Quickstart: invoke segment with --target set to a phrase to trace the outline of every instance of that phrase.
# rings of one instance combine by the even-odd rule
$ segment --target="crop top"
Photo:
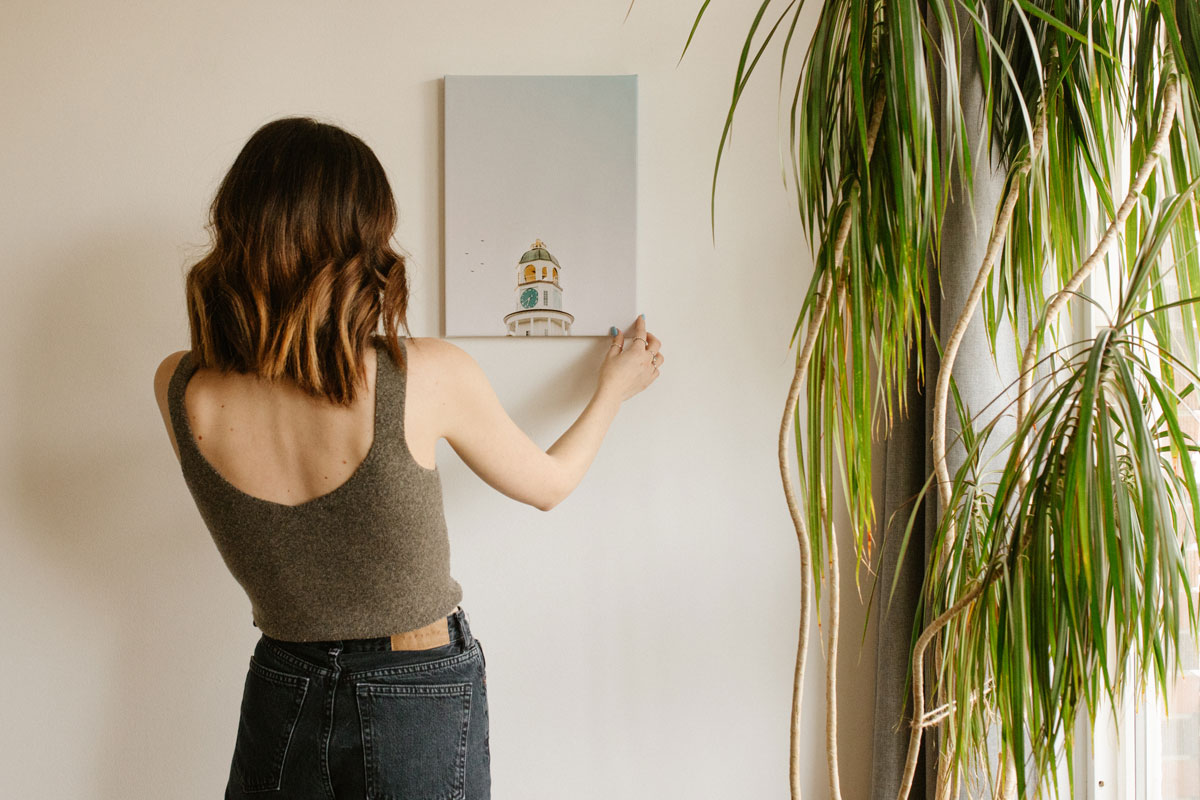
[[[335,489],[293,507],[246,494],[229,483],[197,449],[184,408],[184,389],[197,368],[191,350],[180,359],[168,386],[168,407],[179,450],[182,473],[198,509],[228,569],[250,598],[253,624],[270,637],[290,641],[316,641],[387,636],[422,627],[453,611],[463,596],[460,584],[450,574],[450,552],[439,472],[416,463],[404,437],[404,407],[407,369],[396,364],[382,339],[371,338],[378,352],[373,440],[368,453],[352,475]]]

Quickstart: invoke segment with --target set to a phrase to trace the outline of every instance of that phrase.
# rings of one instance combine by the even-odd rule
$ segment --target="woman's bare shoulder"
[[[179,451],[170,417],[168,401],[168,393],[170,382],[178,366],[180,359],[190,351],[185,350],[175,352],[165,357],[156,368],[154,379],[154,394],[165,427],[172,446],[178,459]]]
[[[160,407],[165,413],[168,387],[182,357],[190,351],[182,350],[167,355],[156,368],[153,384],[156,398]]]
[[[422,360],[426,360],[438,367],[444,369],[460,369],[466,367],[468,362],[473,362],[472,357],[465,351],[454,343],[447,340],[435,337],[410,337],[405,340],[406,350],[409,355]]]
[[[452,342],[437,337],[415,337],[404,340],[409,361],[409,386],[429,397],[437,398],[437,406],[454,414],[458,409],[471,406],[473,401],[482,392],[486,393],[489,384],[480,366],[468,352]]]

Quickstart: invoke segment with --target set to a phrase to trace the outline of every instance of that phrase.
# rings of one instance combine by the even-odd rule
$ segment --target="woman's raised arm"
[[[610,425],[623,401],[645,388],[656,378],[664,357],[658,354],[659,340],[646,332],[641,317],[631,328],[631,334],[647,346],[631,340],[633,346],[621,349],[625,335],[617,332],[602,362],[595,392],[573,425],[545,452],[508,416],[482,369],[470,355],[457,346],[442,340],[449,384],[449,408],[444,436],[456,453],[481,479],[506,496],[548,512],[575,489],[591,464]]]

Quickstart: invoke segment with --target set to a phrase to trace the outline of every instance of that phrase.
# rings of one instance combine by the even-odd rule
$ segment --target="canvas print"
[[[611,325],[625,328],[636,315],[636,140],[637,76],[450,76],[445,76],[445,114],[446,336],[608,336]]]

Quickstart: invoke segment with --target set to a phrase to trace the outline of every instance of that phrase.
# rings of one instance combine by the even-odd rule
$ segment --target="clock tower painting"
[[[549,251],[542,240],[537,239],[519,259],[516,269],[515,303],[517,309],[503,317],[508,336],[569,336],[574,316],[563,309],[559,262]]]
[[[608,338],[611,325],[626,325],[637,316],[637,75],[447,75],[444,80],[444,337],[503,337],[515,347],[567,354],[585,346],[584,338]],[[424,289],[414,284],[413,301]]]

